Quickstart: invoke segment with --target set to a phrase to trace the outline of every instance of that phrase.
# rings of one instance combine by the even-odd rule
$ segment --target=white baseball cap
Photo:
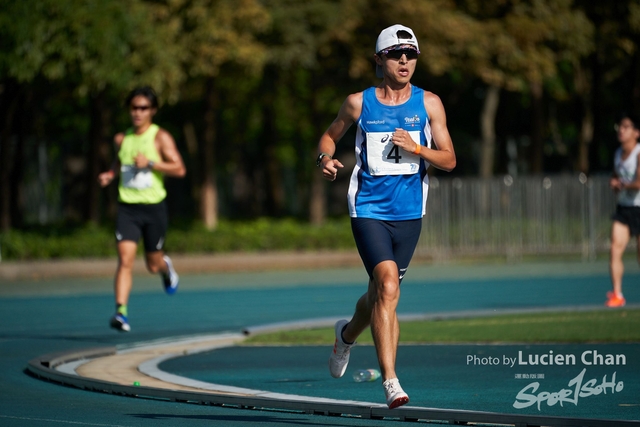
[[[395,24],[381,31],[377,40],[375,53],[377,54],[383,50],[396,45],[410,45],[415,47],[419,51],[418,41],[413,31],[408,27],[399,24]],[[376,73],[377,77],[383,77],[382,68],[376,64]]]

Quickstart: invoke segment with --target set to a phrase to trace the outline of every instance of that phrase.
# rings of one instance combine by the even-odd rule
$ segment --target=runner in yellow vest
[[[127,98],[126,104],[129,108],[133,127],[123,133],[118,133],[114,138],[117,158],[110,170],[100,174],[98,180],[102,187],[108,186],[119,172],[119,202],[116,226],[116,234],[118,257],[118,265],[114,283],[116,310],[110,321],[110,327],[125,332],[130,331],[127,306],[133,280],[132,272],[139,240],[142,236],[145,250],[147,269],[152,273],[161,275],[165,291],[171,295],[177,290],[179,279],[170,259],[163,250],[168,221],[165,201],[166,193],[162,176],[185,177],[186,169],[173,137],[169,133],[152,122],[153,117],[157,111],[158,105],[156,93],[149,87],[133,89]]]

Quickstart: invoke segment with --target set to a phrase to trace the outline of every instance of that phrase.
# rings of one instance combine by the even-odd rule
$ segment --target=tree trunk
[[[479,170],[481,178],[490,178],[493,174],[496,142],[495,127],[495,120],[500,97],[500,88],[491,84],[487,89],[480,120],[482,139],[482,143]]]
[[[278,159],[277,151],[278,131],[276,124],[277,117],[275,103],[276,95],[274,91],[277,84],[273,84],[280,78],[278,71],[271,68],[265,71],[265,80],[266,84],[262,110],[263,122],[259,149],[261,153],[259,168],[263,168],[264,171],[263,182],[257,183],[263,186],[265,197],[265,209],[268,215],[277,217],[281,215],[283,211],[285,197],[284,192],[282,175],[282,168]]]
[[[201,164],[197,161],[193,161],[187,166],[191,184],[191,195],[195,204],[201,207],[201,198],[202,194],[201,189],[202,178],[201,171]],[[190,159],[199,159],[199,144],[195,124],[190,120],[183,125],[183,134],[184,136],[188,154]]]
[[[531,144],[530,167],[531,172],[535,174],[542,173],[544,168],[544,147],[543,134],[544,124],[543,89],[541,83],[531,83],[530,85],[532,100],[531,129]]]
[[[591,92],[590,73],[581,66],[578,66],[575,73],[576,91],[581,103],[581,127],[578,142],[578,151],[576,169],[581,172],[588,173],[590,168],[589,156],[590,146],[593,139],[594,131],[594,121],[593,104],[591,101]]]
[[[98,175],[108,167],[109,139],[108,133],[110,118],[110,113],[105,99],[106,95],[104,90],[93,96],[90,97],[90,114],[91,122],[89,132],[89,150],[87,186],[88,193],[86,199],[85,220],[96,224],[100,222],[102,211],[100,201],[102,190],[97,180]]]
[[[309,219],[311,224],[317,226],[321,225],[326,221],[327,213],[327,205],[326,182],[322,176],[321,171],[316,167],[315,163],[317,152],[318,141],[325,129],[322,116],[318,110],[318,101],[317,96],[313,96],[312,101],[312,110],[314,127],[315,131],[316,139],[313,143],[309,158],[309,163],[305,162],[305,168],[312,168],[311,175],[312,173],[309,200]],[[320,78],[316,76],[311,80],[316,83]],[[321,93],[318,86],[313,94]]]
[[[203,142],[200,150],[202,169],[202,182],[201,187],[200,210],[201,216],[206,228],[213,231],[218,225],[218,198],[215,159],[216,150],[215,147],[217,139],[216,136],[217,131],[216,120],[219,107],[219,94],[213,78],[207,80],[206,89],[206,108],[204,116],[204,123],[205,125]]]
[[[325,222],[327,214],[326,192],[325,183],[320,170],[314,170],[312,176],[311,187],[311,191],[309,203],[310,215],[310,223],[313,225],[321,225]]]
[[[285,199],[285,195],[283,181],[282,167],[278,157],[276,147],[278,137],[271,133],[271,140],[263,139],[268,145],[266,151],[266,178],[267,206],[267,210],[271,216],[280,217],[284,213]],[[275,120],[275,116],[273,114],[270,119]]]
[[[2,98],[3,104],[7,106],[2,110],[3,124],[0,133],[0,231],[9,231],[12,227],[12,217],[11,213],[12,189],[11,178],[13,166],[17,164],[15,161],[14,150],[12,150],[11,140],[13,120],[17,104],[18,97],[13,94],[17,91],[5,90],[5,94]]]
[[[17,137],[16,143],[12,154],[14,165],[18,166],[13,168],[10,177],[11,208],[12,228],[21,227],[24,223],[24,204],[25,198],[23,194],[25,169],[20,165],[25,165],[25,148],[30,135],[32,135],[34,131],[34,123],[40,123],[41,119],[35,116],[41,114],[34,105],[35,89],[31,86],[26,86],[23,90],[19,90],[19,100],[16,115],[14,122],[14,132]]]
[[[631,70],[630,69],[630,74],[632,81],[631,104],[631,109],[630,113],[632,113],[637,116],[640,112],[640,54],[637,49],[634,49],[634,52]],[[594,87],[600,88],[597,85],[598,81],[595,77],[600,74],[596,72],[594,75]],[[637,46],[640,41],[636,41],[636,46]]]
[[[594,118],[590,103],[586,99],[585,102],[581,126],[581,130],[579,140],[578,167],[577,166],[578,171],[588,174],[590,168],[589,159],[589,148],[593,139],[594,129]]]

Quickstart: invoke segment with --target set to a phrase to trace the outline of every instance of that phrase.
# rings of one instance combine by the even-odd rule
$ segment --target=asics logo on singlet
[[[388,133],[387,135],[381,138],[380,142],[383,144],[384,144],[389,140],[390,136]]]
[[[371,125],[380,125],[385,124],[385,120],[368,120],[367,119],[366,124]]]
[[[413,117],[406,117],[404,118],[405,124],[419,124],[420,122],[420,118],[416,115]]]

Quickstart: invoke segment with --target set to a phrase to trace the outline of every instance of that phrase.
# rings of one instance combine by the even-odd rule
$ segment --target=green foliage
[[[10,76],[22,82],[30,83],[40,75],[51,81],[67,79],[73,81],[77,93],[82,95],[112,87],[122,90],[143,82],[153,84],[158,91],[163,92],[172,86],[174,91],[183,77],[177,61],[180,57],[176,44],[172,43],[175,33],[169,25],[154,20],[153,6],[140,0],[101,2],[89,2],[85,0],[42,0],[38,1],[6,2],[0,15],[0,37],[5,48],[0,55],[0,71],[5,71],[0,77]]]
[[[324,226],[310,226],[306,223],[289,219],[281,220],[260,219],[255,221],[241,222],[222,221],[216,231],[208,231],[202,224],[191,224],[184,226],[170,226],[167,235],[166,249],[172,253],[213,253],[238,251],[309,250],[330,249],[337,250],[354,248],[349,218],[329,220]],[[114,230],[106,227],[87,226],[85,227],[50,227],[34,228],[22,231],[13,230],[0,235],[0,248],[3,260],[25,260],[63,258],[86,258],[116,256]],[[142,251],[141,243],[138,250]]]
[[[563,312],[500,316],[470,319],[461,319],[438,322],[408,322],[402,326],[403,340],[421,342],[428,340],[432,342],[554,342],[568,343],[591,342],[637,342],[640,338],[640,310],[603,310],[587,312]]]
[[[81,257],[103,257],[115,255],[115,239],[113,231],[106,228],[88,226],[79,228],[61,227],[32,228],[24,231],[12,230],[0,235],[0,248],[3,260],[24,260]]]
[[[510,137],[518,138],[520,161],[532,155],[524,138],[535,129],[562,153],[556,167],[545,164],[546,172],[576,168],[574,158],[579,147],[590,150],[589,162],[600,162],[591,171],[610,169],[610,153],[616,142],[611,130],[613,114],[623,106],[638,106],[634,97],[640,80],[636,76],[640,11],[637,1],[531,0],[437,0],[405,2],[390,0],[64,0],[0,0],[0,114],[4,119],[0,127],[5,165],[33,162],[33,153],[13,150],[7,141],[47,140],[47,147],[59,147],[66,181],[58,185],[64,219],[93,219],[76,207],[98,198],[94,175],[98,163],[109,164],[108,151],[96,141],[110,139],[128,117],[121,109],[122,98],[131,87],[148,83],[159,93],[163,106],[157,123],[171,130],[187,163],[191,202],[199,203],[207,168],[215,167],[221,202],[232,216],[306,215],[322,192],[311,191],[316,141],[334,117],[346,95],[380,82],[374,77],[373,48],[379,30],[400,22],[415,29],[422,51],[413,83],[439,95],[445,104],[451,131],[459,154],[457,175],[477,173],[478,116],[486,84],[525,94],[521,98],[502,94],[496,124],[495,172],[505,172],[504,143]],[[5,201],[0,210],[6,230],[28,217],[24,202],[14,206]],[[1,200],[23,201],[30,176],[18,174],[0,188],[12,188]],[[549,122],[532,124],[529,91],[544,87],[542,102]],[[581,123],[590,114],[598,120]],[[593,125],[593,137],[584,134]],[[343,213],[333,209],[330,215]]]
[[[608,309],[586,312],[565,312],[510,315],[461,319],[401,322],[400,343],[505,343],[509,342],[524,343],[555,342],[560,343],[608,342],[640,342],[640,310],[636,309],[612,310]],[[306,330],[284,331],[256,335],[249,338],[245,343],[250,344],[323,344],[332,343],[334,339],[333,327]],[[357,341],[362,344],[372,344],[372,339],[369,333],[364,332]]]
[[[168,2],[163,20],[175,19],[180,31],[177,43],[184,54],[184,67],[191,77],[201,76],[214,77],[220,73],[220,67],[226,63],[237,63],[243,65],[248,74],[259,74],[267,55],[266,46],[260,42],[259,35],[267,29],[271,20],[268,12],[260,2],[255,0],[200,0],[188,2],[180,1]]]

